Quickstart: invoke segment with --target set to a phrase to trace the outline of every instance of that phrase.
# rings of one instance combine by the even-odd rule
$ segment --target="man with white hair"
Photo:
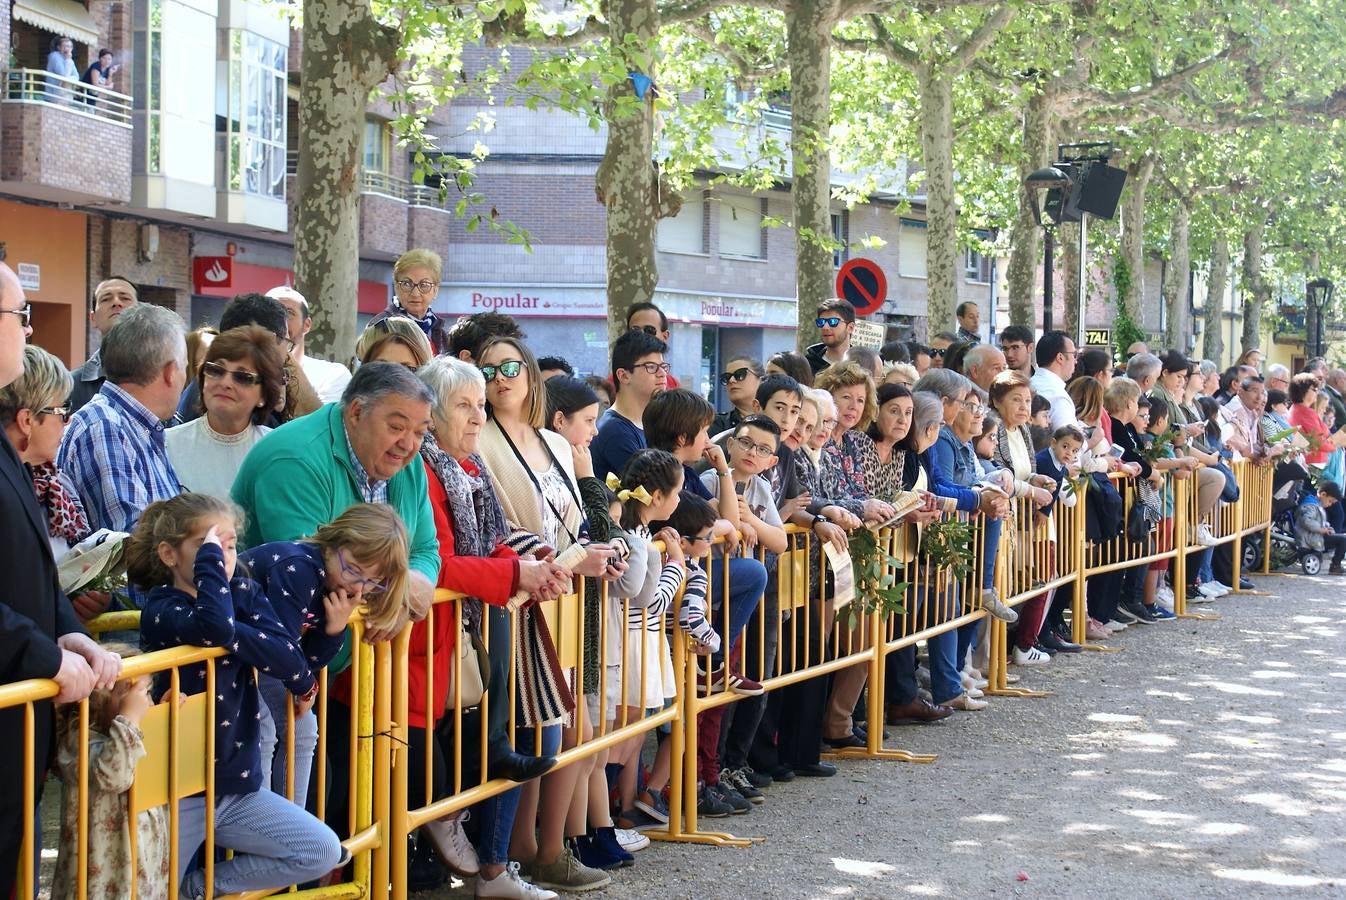
[[[1290,386],[1290,371],[1286,366],[1279,364],[1273,364],[1267,367],[1265,378],[1265,384],[1267,391],[1278,390],[1288,394]]]
[[[1143,394],[1148,394],[1157,381],[1162,367],[1162,362],[1156,355],[1146,352],[1140,352],[1130,357],[1127,363],[1126,370],[1127,377],[1136,382]]]
[[[144,509],[152,502],[173,498],[183,489],[166,452],[163,423],[173,417],[184,386],[186,366],[185,324],[177,314],[162,307],[141,303],[123,313],[105,337],[100,353],[107,379],[93,399],[72,417],[61,443],[56,465],[75,485],[92,527],[131,532]]]
[[[0,429],[0,570],[5,576],[0,589],[0,683],[11,683],[32,678],[54,678],[60,690],[55,700],[68,704],[84,699],[95,687],[111,687],[120,671],[118,655],[103,650],[86,635],[68,599],[57,587],[56,567],[49,541],[46,520],[25,467],[4,432]],[[0,768],[11,781],[11,788],[0,793],[0,897],[10,897],[15,885],[25,820],[38,817],[54,734],[53,702],[45,700],[31,703],[33,725],[25,726],[26,709],[22,704],[0,710]],[[30,333],[30,308],[16,273],[0,261],[0,386],[8,385],[24,374],[24,343]],[[33,805],[27,808],[19,784],[25,763],[25,734],[28,728],[32,747]],[[43,828],[38,820],[33,831],[40,849]]]
[[[995,377],[1006,370],[1007,364],[1005,354],[993,345],[988,343],[979,343],[970,349],[964,357],[964,373],[981,389],[988,392]]]
[[[277,300],[286,308],[288,337],[293,344],[290,357],[299,366],[321,401],[326,403],[338,401],[351,377],[350,371],[341,364],[306,355],[304,339],[313,326],[307,299],[292,286],[284,285],[269,289],[265,295]]]

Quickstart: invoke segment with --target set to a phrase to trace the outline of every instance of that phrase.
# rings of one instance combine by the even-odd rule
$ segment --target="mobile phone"
[[[1110,448],[1109,454],[1114,457],[1120,459],[1123,455],[1124,451],[1121,447],[1113,443]]]
[[[744,496],[747,486],[747,482],[735,482],[735,493],[740,496]]]

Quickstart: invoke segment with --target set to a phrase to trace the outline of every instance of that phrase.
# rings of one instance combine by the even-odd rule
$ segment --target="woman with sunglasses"
[[[442,259],[434,251],[415,247],[401,255],[394,265],[393,274],[394,295],[387,308],[371,321],[371,325],[391,317],[405,317],[414,321],[432,348],[432,356],[446,352],[449,347],[449,325],[432,311],[432,305],[438,294],[442,275]]]
[[[22,462],[31,469],[36,495],[45,515],[54,558],[59,561],[72,545],[86,537],[91,530],[78,494],[71,483],[58,470],[54,461],[71,412],[64,402],[74,386],[72,377],[61,361],[41,347],[26,345],[23,351],[23,374],[0,391],[0,423]]]
[[[486,384],[488,420],[482,429],[479,446],[509,526],[539,537],[543,548],[560,553],[583,540],[584,507],[579,495],[571,445],[560,434],[545,429],[545,391],[535,357],[525,345],[512,338],[491,338],[481,347],[476,361]],[[566,819],[576,792],[580,769],[565,765],[524,786],[514,826],[511,857],[534,860],[531,871],[535,885],[556,890],[588,890],[604,886],[611,880],[604,872],[581,864],[566,841]],[[555,673],[555,679],[538,679],[535,692],[522,692],[517,746],[525,748],[541,745],[542,756],[551,756],[578,741],[572,690],[577,681],[573,669]],[[527,655],[551,641],[538,607],[531,607],[521,613],[517,640]],[[608,573],[612,548],[601,544],[589,544],[589,553],[573,571],[581,576],[601,577]]]
[[[283,400],[285,355],[271,332],[261,326],[251,325],[225,331],[211,343],[197,378],[205,415],[165,431],[165,451],[185,489],[228,499],[235,477],[250,449],[271,429],[263,424]]]
[[[718,377],[719,384],[724,387],[731,406],[728,410],[717,414],[710,427],[711,438],[736,427],[742,418],[758,411],[756,407],[756,392],[764,373],[760,363],[751,356],[732,357]]]

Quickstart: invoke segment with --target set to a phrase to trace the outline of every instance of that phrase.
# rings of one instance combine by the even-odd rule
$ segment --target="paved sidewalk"
[[[1221,621],[1181,621],[1133,627],[1113,641],[1123,653],[1080,655],[1024,672],[1022,685],[1057,691],[1046,699],[995,698],[984,713],[964,713],[935,726],[890,728],[891,746],[941,754],[935,765],[848,761],[834,779],[796,781],[768,789],[768,802],[749,815],[707,822],[710,827],[768,839],[747,850],[656,843],[638,856],[637,867],[614,873],[614,886],[590,897],[805,898],[880,897],[1346,897],[1346,719],[1339,700],[1346,683],[1345,578],[1272,577],[1256,580],[1275,595],[1229,597],[1208,608],[1222,615]]]

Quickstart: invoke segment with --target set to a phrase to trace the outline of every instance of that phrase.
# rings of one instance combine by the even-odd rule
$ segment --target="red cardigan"
[[[1306,461],[1311,464],[1322,465],[1328,461],[1332,448],[1331,435],[1317,411],[1300,402],[1291,406],[1288,422],[1307,436],[1316,436],[1322,445],[1318,451],[1306,453]]]
[[[427,464],[428,493],[435,523],[441,563],[437,587],[475,596],[491,605],[503,606],[518,589],[519,560],[516,554],[502,544],[496,547],[490,557],[467,557],[454,555],[455,543],[447,495],[438,477]],[[433,687],[431,725],[442,716],[448,693],[450,669],[456,644],[456,603],[435,603],[433,621]],[[408,723],[410,727],[427,728],[425,694],[428,665],[426,650],[430,626],[428,620],[413,624],[409,644],[408,675]],[[340,676],[334,690],[335,697],[349,704],[350,680],[348,671]]]

